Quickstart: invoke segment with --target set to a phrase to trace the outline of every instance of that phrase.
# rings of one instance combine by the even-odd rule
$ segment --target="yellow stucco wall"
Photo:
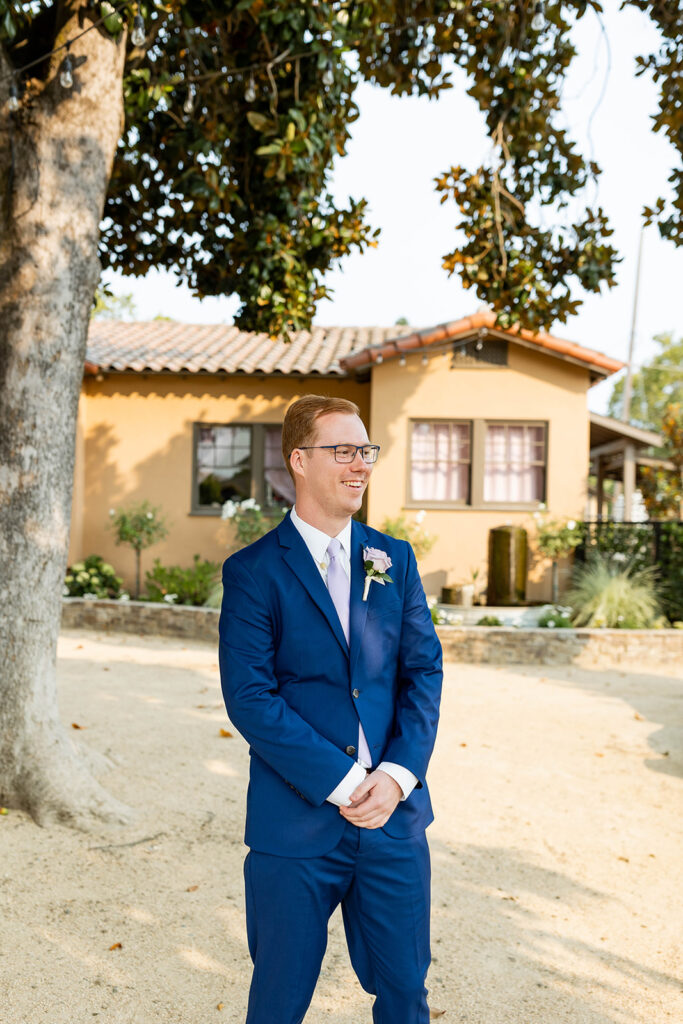
[[[433,352],[426,367],[418,354],[408,356],[405,367],[390,359],[373,369],[371,382],[360,383],[354,380],[120,374],[85,380],[79,418],[70,562],[95,552],[112,561],[129,588],[133,582],[134,558],[130,548],[117,548],[107,527],[110,508],[146,499],[162,507],[171,525],[169,536],[143,554],[143,574],[157,556],[166,564],[190,565],[194,553],[220,562],[226,555],[231,529],[217,517],[191,514],[193,422],[279,423],[292,399],[309,392],[343,396],[358,402],[372,440],[382,445],[381,457],[375,467],[368,494],[368,521],[379,528],[384,518],[416,514],[407,501],[407,452],[410,418],[542,420],[548,423],[547,502],[552,515],[582,517],[585,508],[589,437],[587,401],[589,370],[510,344],[507,367],[451,367],[450,352]],[[443,585],[463,582],[473,568],[480,568],[479,582],[485,587],[488,529],[508,523],[524,524],[533,540],[533,521],[530,509],[428,509],[423,525],[439,538],[420,566],[427,592],[438,596]],[[550,599],[549,564],[533,557],[526,598],[533,601]]]
[[[327,378],[270,378],[175,375],[110,374],[99,380],[86,378],[81,402],[85,404],[82,442],[77,447],[72,535],[69,562],[96,553],[113,563],[129,589],[134,583],[134,556],[130,547],[116,547],[108,525],[110,509],[147,499],[164,511],[171,527],[167,538],[142,553],[142,578],[157,556],[165,564],[191,565],[193,554],[220,562],[226,557],[232,531],[219,517],[191,514],[193,423],[280,423],[291,400],[309,393],[348,397],[358,404],[366,421],[369,413],[369,385]]]
[[[369,521],[378,527],[386,517],[402,514],[411,521],[417,507],[408,507],[407,469],[410,418],[547,420],[547,504],[551,515],[583,517],[586,498],[589,440],[589,422],[587,404],[589,370],[510,344],[507,367],[451,367],[451,352],[434,352],[425,367],[419,354],[408,356],[404,367],[395,358],[373,368],[371,396],[371,439],[383,446],[380,458],[375,468],[368,500]],[[489,529],[509,523],[525,526],[532,542],[534,521],[530,510],[496,509],[427,509],[423,526],[439,538],[420,566],[426,592],[439,596],[442,586],[468,581],[471,569],[480,569],[477,585],[485,587]],[[550,599],[550,575],[547,561],[533,557],[526,599],[533,601]]]

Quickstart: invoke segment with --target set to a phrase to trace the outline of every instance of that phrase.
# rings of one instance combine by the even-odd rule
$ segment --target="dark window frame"
[[[415,417],[408,420],[408,438],[406,468],[406,479],[407,503],[408,507],[424,508],[461,507],[469,507],[472,493],[473,434],[473,421],[465,418],[453,418],[441,417],[437,418]],[[455,425],[466,425],[469,429],[469,460],[456,459],[453,464],[462,464],[467,462],[468,467],[467,498],[454,500],[436,500],[422,501],[412,496],[412,467],[413,463],[412,454],[413,427],[423,423],[434,425],[442,424]]]
[[[549,421],[540,419],[482,418],[467,419],[460,417],[410,417],[407,422],[405,509],[485,511],[507,510],[514,511],[536,510],[539,502],[548,503],[548,477],[550,434]],[[470,465],[468,501],[432,500],[426,501],[413,498],[411,473],[412,463],[412,430],[415,423],[470,423]],[[484,495],[485,451],[486,429],[489,425],[500,425],[511,426],[544,427],[543,497],[529,502],[497,501],[485,501]]]
[[[266,450],[266,429],[274,427],[282,429],[282,422],[261,422],[257,423],[241,421],[220,422],[214,421],[197,421],[193,423],[192,440],[192,465],[190,515],[220,517],[221,507],[199,505],[199,490],[197,450],[200,430],[208,428],[233,427],[249,428],[251,440],[251,462],[250,497],[265,509],[278,507],[279,503],[266,504],[265,456]]]

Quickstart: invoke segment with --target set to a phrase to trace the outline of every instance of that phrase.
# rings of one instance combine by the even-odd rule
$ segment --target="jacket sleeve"
[[[418,786],[424,782],[436,735],[442,684],[442,650],[431,617],[418,571],[414,552],[408,544],[408,563],[399,650],[397,702],[391,738],[383,754],[383,760],[396,763],[410,770],[418,779]]]
[[[257,754],[291,786],[315,806],[322,805],[354,763],[353,759],[320,734],[288,705],[278,692],[278,683],[274,673],[274,635],[269,609],[257,582],[240,561],[233,556],[226,561],[223,568],[224,591],[219,627],[219,659],[222,690],[229,718]]]

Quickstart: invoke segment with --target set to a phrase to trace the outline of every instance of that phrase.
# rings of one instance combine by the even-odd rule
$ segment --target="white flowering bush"
[[[124,593],[121,588],[122,580],[117,576],[113,566],[106,562],[101,556],[91,555],[84,560],[75,563],[67,569],[62,596],[73,597],[82,597],[90,599],[120,599]]]
[[[258,539],[279,524],[287,511],[287,507],[275,507],[264,510],[252,497],[239,502],[228,500],[223,504],[221,514],[222,519],[231,523],[234,528],[237,542],[236,548],[244,547]]]
[[[571,628],[573,610],[571,606],[553,605],[549,605],[542,610],[538,620],[537,625],[542,628]]]
[[[457,612],[441,608],[437,608],[434,602],[430,607],[431,616],[434,624],[443,625],[450,625],[459,626],[463,624],[464,620],[464,616]]]
[[[392,537],[408,541],[411,545],[418,561],[422,559],[431,549],[438,537],[426,529],[423,525],[426,514],[425,510],[419,510],[409,523],[403,515],[394,519],[386,518],[378,528],[384,533]]]

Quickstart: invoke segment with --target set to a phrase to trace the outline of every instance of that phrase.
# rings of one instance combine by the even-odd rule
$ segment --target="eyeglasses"
[[[337,445],[311,446],[297,446],[303,450],[324,449],[333,450],[336,463],[352,463],[355,459],[357,452],[361,452],[361,457],[365,463],[371,464],[377,461],[378,456],[381,446],[369,444],[365,445],[339,444]]]

